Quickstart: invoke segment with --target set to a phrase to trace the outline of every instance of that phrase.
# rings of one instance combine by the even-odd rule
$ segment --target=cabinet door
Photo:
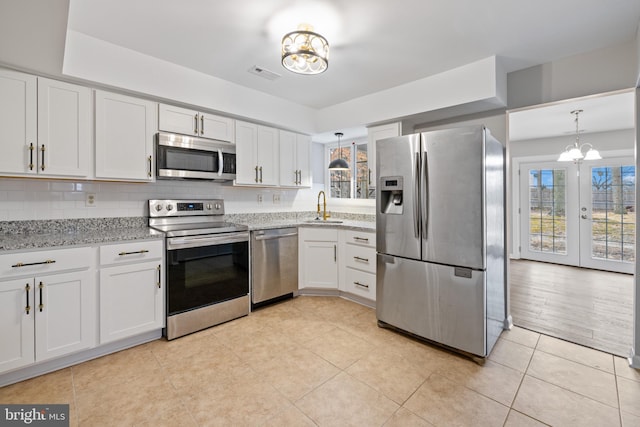
[[[2,147],[2,154],[0,158],[0,173],[9,174],[36,174],[35,148],[37,144],[36,109],[37,102],[36,95],[36,77],[8,70],[0,70],[0,147]],[[30,146],[34,147],[33,151],[28,150]]]
[[[312,187],[311,160],[310,161],[311,148],[311,136],[303,135],[298,134],[296,137],[297,141],[296,148],[296,158],[297,168],[299,172],[299,186],[304,187]]]
[[[33,278],[0,282],[0,343],[0,372],[6,371],[30,364],[34,362],[34,318],[35,314],[34,299],[34,283]]]
[[[156,261],[104,268],[100,269],[100,343],[102,344],[156,329],[162,328],[164,323],[164,283],[162,261]]]
[[[205,138],[209,138],[222,141],[230,142],[234,142],[234,120],[226,117],[203,113],[200,113],[200,135]]]
[[[96,91],[95,119],[96,131],[96,178],[131,181],[152,181],[154,173],[153,150],[153,139],[157,129],[157,107],[155,103],[131,97],[100,91]]]
[[[88,88],[44,78],[38,78],[38,125],[37,168],[39,174],[85,177],[89,175],[90,155],[90,149],[92,145],[91,126],[91,92]]]
[[[276,129],[264,126],[258,126],[258,138],[257,143],[259,174],[259,183],[262,185],[278,185],[279,177],[279,145],[278,130]]]
[[[35,277],[35,292],[35,347],[36,361],[41,361],[78,351],[94,347],[96,339],[96,310],[95,281],[89,271],[78,272]]]
[[[199,135],[200,127],[198,112],[197,111],[169,105],[163,104],[159,104],[159,129],[168,132],[173,132],[188,135]]]
[[[280,167],[279,186],[298,186],[298,171],[296,158],[298,154],[296,150],[297,146],[296,134],[291,132],[281,130],[279,133],[279,159]]]
[[[369,178],[369,186],[374,188],[377,186],[376,179],[377,181],[376,166],[376,141],[382,139],[393,137],[401,135],[401,123],[399,122],[383,125],[368,128],[368,156]]]
[[[338,283],[337,242],[319,241],[302,241],[301,248],[301,254],[299,264],[300,281],[299,288],[315,288],[338,289]]]
[[[259,184],[258,162],[257,154],[258,125],[240,121],[236,121],[235,125],[236,133],[236,183],[246,185],[255,185]]]

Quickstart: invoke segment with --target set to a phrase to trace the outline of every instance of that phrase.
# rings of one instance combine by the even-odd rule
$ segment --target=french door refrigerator
[[[378,180],[376,199],[377,261],[377,318],[381,326],[390,326],[463,352],[483,358],[489,355],[505,324],[504,172],[504,150],[502,144],[494,138],[484,126],[468,126],[378,140],[376,146]]]

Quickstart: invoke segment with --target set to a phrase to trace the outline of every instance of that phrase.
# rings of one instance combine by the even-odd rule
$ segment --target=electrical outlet
[[[258,194],[257,196],[257,200],[258,204],[262,204],[263,202],[263,196],[262,194]]]
[[[85,206],[88,207],[95,207],[97,202],[96,195],[95,193],[86,193]]]
[[[280,193],[275,193],[277,194],[273,194],[273,203],[275,204],[279,204],[281,199],[281,197]]]

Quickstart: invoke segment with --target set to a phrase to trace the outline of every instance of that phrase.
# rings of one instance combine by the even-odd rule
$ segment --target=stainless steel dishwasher
[[[279,229],[260,230],[251,232],[251,248],[252,286],[251,299],[253,305],[263,303],[284,296],[288,296],[298,289],[298,237],[297,228],[281,228]]]

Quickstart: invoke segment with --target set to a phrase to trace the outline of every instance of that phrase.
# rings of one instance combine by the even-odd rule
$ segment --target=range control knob
[[[160,204],[159,204],[155,206],[156,211],[161,211],[163,208],[164,207]]]
[[[211,205],[210,203],[206,205],[206,209],[208,210],[212,210],[212,203]]]
[[[167,211],[169,211],[173,210],[173,205],[169,204],[166,206]]]
[[[222,209],[221,208],[221,207],[220,203],[216,203],[215,205],[215,209],[218,210]]]

